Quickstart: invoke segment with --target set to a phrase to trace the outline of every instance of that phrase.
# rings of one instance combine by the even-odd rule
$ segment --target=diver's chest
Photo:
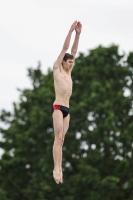
[[[60,74],[57,79],[57,82],[62,83],[64,85],[65,84],[66,85],[70,85],[71,87],[72,83],[72,78],[69,76],[63,75],[65,74]]]

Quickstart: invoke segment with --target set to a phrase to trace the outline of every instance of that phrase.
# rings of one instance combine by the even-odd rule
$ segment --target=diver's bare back
[[[56,104],[64,106],[69,107],[69,100],[72,94],[72,84],[71,73],[68,74],[64,72],[63,68],[61,66],[59,69],[54,72],[54,85],[56,98],[54,102],[54,104]]]

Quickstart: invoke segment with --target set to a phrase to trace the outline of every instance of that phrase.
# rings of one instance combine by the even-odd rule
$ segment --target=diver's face
[[[65,61],[63,61],[63,67],[67,70],[68,70],[72,69],[74,62],[74,60],[72,59],[68,59]]]

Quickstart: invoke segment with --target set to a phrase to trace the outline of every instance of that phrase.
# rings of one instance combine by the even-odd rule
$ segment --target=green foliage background
[[[1,128],[1,132],[5,140],[0,142],[0,145],[5,151],[0,161],[0,200],[82,200],[80,199],[89,200],[132,200],[133,198],[133,103],[133,51],[126,55],[120,55],[118,46],[113,45],[108,47],[99,46],[95,49],[89,51],[87,55],[80,53],[76,60],[75,66],[72,73],[73,85],[73,93],[70,102],[70,110],[71,118],[69,130],[66,136],[63,151],[64,184],[56,185],[52,177],[53,164],[52,147],[54,138],[51,111],[51,107],[54,100],[53,74],[50,68],[46,74],[42,73],[40,63],[34,71],[32,68],[28,69],[28,75],[31,81],[32,89],[28,89],[20,90],[20,97],[19,102],[13,104],[14,109],[13,113],[3,110],[0,117],[3,122],[9,125],[9,128]],[[129,89],[131,95],[124,95]]]

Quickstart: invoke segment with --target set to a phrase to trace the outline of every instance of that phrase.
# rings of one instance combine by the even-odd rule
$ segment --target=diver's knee
[[[63,135],[62,134],[58,134],[55,138],[55,142],[59,144],[60,145],[62,145],[64,140],[63,139]]]
[[[64,134],[62,137],[62,147],[64,143]]]

